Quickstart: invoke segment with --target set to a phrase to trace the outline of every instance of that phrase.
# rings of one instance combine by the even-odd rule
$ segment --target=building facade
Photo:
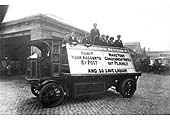
[[[127,43],[123,43],[124,46],[132,50],[138,54],[143,54],[143,50],[140,45],[140,42],[129,42]]]
[[[80,29],[73,26],[67,24],[63,22],[47,16],[45,15],[40,14],[34,16],[26,17],[21,19],[3,23],[0,24],[0,68],[4,68],[8,62],[6,61],[10,61],[13,66],[13,68],[17,69],[22,72],[17,74],[24,74],[26,67],[26,61],[28,56],[30,56],[31,52],[30,48],[28,46],[28,42],[33,40],[48,39],[52,39],[59,38],[63,39],[67,33],[75,32],[77,36],[84,36],[86,32],[86,31]],[[13,70],[16,71],[18,71],[17,70]]]

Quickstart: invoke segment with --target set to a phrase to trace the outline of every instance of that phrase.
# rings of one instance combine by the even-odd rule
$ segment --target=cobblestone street
[[[38,99],[32,94],[30,90],[30,86],[24,78],[16,77],[5,78],[1,77],[0,84],[0,114],[20,114],[28,115],[32,114],[41,115],[39,114],[66,115],[103,115],[107,114],[108,115],[112,115],[116,114],[121,115],[121,114],[126,115],[126,114],[131,115],[135,114],[136,115],[145,114],[149,115],[154,114],[170,114],[170,76],[153,74],[143,74],[138,81],[137,91],[132,98],[123,98],[117,93],[113,91],[109,91],[104,95],[96,97],[91,98],[91,97],[83,99],[72,99],[66,98],[60,106],[51,108],[43,108],[41,104]]]

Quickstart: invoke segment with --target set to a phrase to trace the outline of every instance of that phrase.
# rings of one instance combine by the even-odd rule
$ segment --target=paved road
[[[170,76],[150,74],[143,74],[140,78],[138,82],[137,90],[135,94],[132,98],[122,98],[120,95],[113,91],[108,91],[105,95],[98,97],[82,99],[65,99],[61,105],[57,107],[51,108],[43,108],[41,104],[38,99],[39,98],[34,97],[30,91],[30,85],[26,83],[24,79],[18,77],[4,78],[0,78],[0,114],[22,114],[26,115],[34,114],[38,115],[43,114],[43,115],[47,114],[51,114],[60,115],[58,114],[67,115],[72,115],[76,114],[87,115],[106,115],[104,114],[111,115],[117,114],[119,115],[123,114],[124,115],[128,114],[129,115],[138,114],[136,115],[143,114],[170,114]]]

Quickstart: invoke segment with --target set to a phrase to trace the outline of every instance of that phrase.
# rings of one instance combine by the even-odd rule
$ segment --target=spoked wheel
[[[55,83],[49,83],[47,84],[41,89],[40,96],[39,95],[41,103],[45,106],[48,107],[54,107],[60,104],[64,98],[64,90],[62,86]]]
[[[136,88],[136,83],[133,79],[129,78],[130,79],[126,79],[126,80],[122,82],[121,87],[121,88],[120,92],[122,96],[128,98],[132,96],[133,96],[134,92],[135,94]]]
[[[36,87],[32,86],[31,87],[31,91],[34,95],[38,97],[40,92]]]

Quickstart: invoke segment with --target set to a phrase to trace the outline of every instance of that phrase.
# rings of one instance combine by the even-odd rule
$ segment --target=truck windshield
[[[30,58],[41,58],[50,57],[50,49],[48,45],[43,42],[32,42],[31,47],[31,56],[27,57]]]
[[[37,58],[41,57],[41,50],[39,48],[35,46],[31,46],[31,56],[28,57],[31,58]]]

